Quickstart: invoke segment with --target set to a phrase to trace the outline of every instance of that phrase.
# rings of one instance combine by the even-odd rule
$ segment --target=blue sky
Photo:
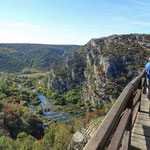
[[[97,38],[114,34],[141,33],[150,33],[150,0],[0,0],[0,43],[32,43],[55,44],[85,44],[92,38]]]

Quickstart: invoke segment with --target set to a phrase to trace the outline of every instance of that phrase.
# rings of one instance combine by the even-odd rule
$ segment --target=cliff
[[[63,62],[59,62],[53,66],[53,69],[51,71],[51,75],[49,76],[48,83],[48,88],[49,88],[53,89],[58,90],[62,93],[64,93],[74,88],[78,85],[84,81],[85,81],[85,77],[84,73],[86,65],[86,63],[84,59],[84,55],[80,54],[82,53],[75,52],[70,56]]]
[[[150,55],[150,35],[142,34],[130,34],[128,35],[114,35],[107,37],[97,39],[93,39],[83,46],[79,51],[74,53],[65,60],[61,64],[59,63],[54,67],[49,77],[48,84],[48,88],[55,90],[59,90],[62,94],[78,86],[82,86],[82,95],[81,97],[83,101],[89,101],[93,105],[97,105],[98,108],[104,105],[109,101],[116,99],[119,94],[122,90],[125,85],[144,67],[146,62],[147,62]]]

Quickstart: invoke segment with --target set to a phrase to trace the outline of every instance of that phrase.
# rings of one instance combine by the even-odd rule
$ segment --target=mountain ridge
[[[69,55],[74,51],[75,51],[82,46],[76,45],[53,45],[35,44],[2,44],[1,42],[0,47],[0,61],[2,64],[6,64],[1,68],[0,67],[0,72],[18,72],[22,71],[25,67],[31,67],[35,68],[39,70],[46,71],[50,69],[52,65],[55,61],[58,61]],[[17,64],[17,63],[21,65],[19,67]]]
[[[143,68],[148,60],[148,58],[150,55],[150,34],[128,34],[126,35],[112,35],[107,37],[92,39],[79,50],[81,51],[73,53],[70,57],[69,55],[68,59],[60,66],[61,70],[53,68],[53,69],[48,81],[48,87],[54,90],[58,90],[62,93],[64,93],[79,86],[79,84],[82,88],[82,95],[81,97],[83,102],[89,101],[93,106],[95,105],[104,106],[108,102],[112,100],[117,98],[120,93],[127,83],[137,75],[141,68]]]

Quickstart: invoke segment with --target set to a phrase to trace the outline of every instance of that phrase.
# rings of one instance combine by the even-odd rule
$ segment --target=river
[[[58,122],[63,122],[72,118],[73,117],[75,117],[75,115],[68,114],[64,112],[54,111],[52,110],[53,102],[47,99],[49,98],[46,97],[42,94],[38,92],[34,89],[32,89],[33,92],[37,92],[36,93],[38,96],[41,102],[40,105],[41,106],[43,107],[43,117],[45,117],[51,119],[57,119]]]
[[[74,118],[78,116],[78,114],[74,115],[76,114],[69,114],[65,112],[61,111],[62,112],[58,111],[55,111],[52,109],[53,103],[52,101],[48,100],[49,99],[42,94],[36,91],[36,89],[32,89],[32,91],[36,93],[38,96],[41,102],[38,106],[29,105],[29,108],[33,110],[34,112],[38,107],[39,105],[42,106],[43,110],[43,117],[45,117],[51,119],[55,119],[59,122],[67,122],[65,123],[69,125],[71,122],[69,121],[73,118]],[[21,84],[18,85],[19,88],[23,88]]]

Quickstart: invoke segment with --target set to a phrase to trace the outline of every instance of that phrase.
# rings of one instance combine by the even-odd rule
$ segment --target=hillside
[[[1,64],[0,72],[19,72],[23,70],[23,68],[28,67],[29,67],[44,71],[50,70],[51,67],[54,62],[64,59],[65,57],[69,55],[76,50],[82,46],[74,45],[52,45],[34,44],[0,44],[0,62],[2,65]]]
[[[104,117],[109,111],[120,93],[126,85],[130,81],[141,71],[147,62],[150,55],[150,35],[142,34],[131,34],[127,35],[114,35],[107,37],[90,40],[87,44],[82,47],[78,46],[73,46],[74,48],[67,46],[62,49],[58,46],[49,49],[46,45],[44,49],[41,45],[31,45],[1,44],[0,52],[1,60],[1,70],[16,71],[22,70],[25,66],[24,72],[29,67],[36,68],[42,70],[50,69],[46,72],[39,72],[34,74],[18,75],[11,73],[1,73],[0,80],[0,113],[2,117],[0,117],[0,125],[1,141],[0,146],[4,149],[31,149],[35,150],[40,149],[66,149],[73,146],[74,148],[74,144],[71,140],[74,133],[79,130],[85,132],[87,137],[91,136],[102,121]]]
[[[78,87],[82,88],[82,94],[81,98],[83,103],[87,103],[91,108],[91,105],[87,102],[89,102],[96,108],[102,107],[104,105],[109,101],[116,99],[124,87],[134,76],[138,74],[145,65],[150,55],[150,35],[142,34],[131,34],[127,35],[114,35],[107,37],[97,39],[93,39],[83,46],[80,52],[76,52],[71,55],[63,64],[57,64],[57,69],[53,68],[50,76],[48,82],[48,87],[54,91],[59,90],[62,94],[67,92]]]

